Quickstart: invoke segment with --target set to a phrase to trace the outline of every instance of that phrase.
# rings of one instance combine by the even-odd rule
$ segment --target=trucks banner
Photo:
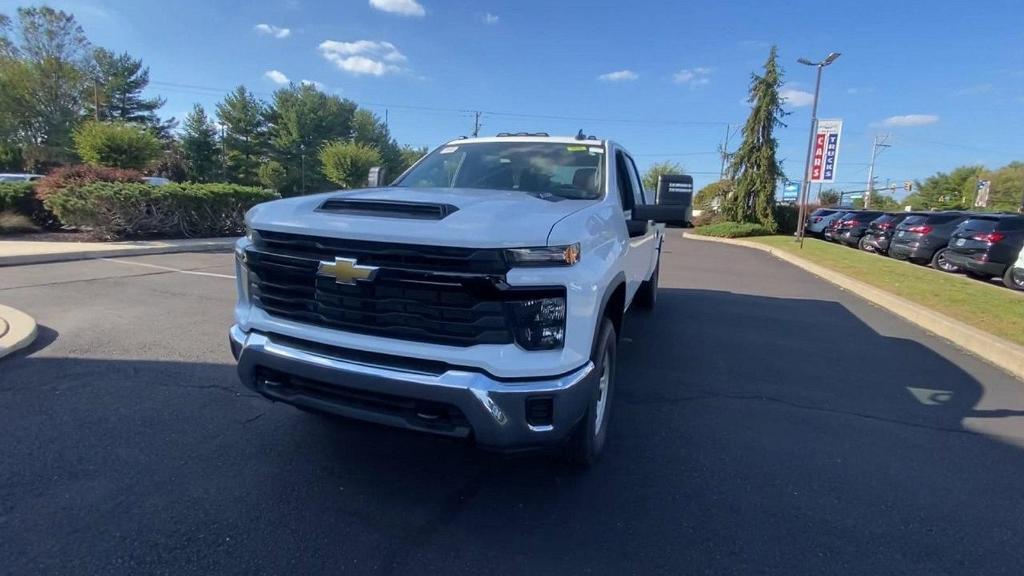
[[[838,119],[827,120],[823,119],[818,121],[817,126],[813,151],[811,182],[818,183],[835,183],[835,178],[838,152],[842,129],[842,120]]]

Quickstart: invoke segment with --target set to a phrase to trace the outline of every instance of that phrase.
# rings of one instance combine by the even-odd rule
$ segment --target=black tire
[[[581,467],[589,467],[597,461],[605,445],[614,392],[616,365],[616,335],[614,327],[610,319],[605,317],[602,322],[600,331],[592,356],[596,378],[588,408],[570,440],[568,448],[568,458],[574,464]],[[603,412],[598,420],[598,409]]]
[[[642,283],[635,297],[636,304],[641,308],[646,310],[650,310],[654,308],[656,303],[657,297],[658,284],[660,267],[660,257],[659,261],[651,275],[650,279]]]
[[[945,257],[945,254],[949,248],[942,248],[935,253],[932,258],[930,264],[934,269],[949,273],[956,273],[960,272],[960,268],[950,263]]]
[[[1024,290],[1024,269],[1017,269],[1016,271],[1012,263],[1007,269],[1003,277],[1003,282],[1006,287],[1016,290]]]

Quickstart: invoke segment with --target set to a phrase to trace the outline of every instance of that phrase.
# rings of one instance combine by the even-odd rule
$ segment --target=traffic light
[[[904,181],[903,186],[904,190],[908,192],[912,191],[913,187],[913,182],[911,181]]]

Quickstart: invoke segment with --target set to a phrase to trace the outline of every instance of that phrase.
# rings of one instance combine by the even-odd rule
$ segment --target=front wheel
[[[596,462],[603,450],[606,439],[614,390],[616,367],[616,335],[614,327],[610,319],[604,317],[592,357],[597,380],[594,387],[587,410],[572,437],[569,444],[569,458],[574,464],[585,467],[589,466]]]
[[[947,248],[943,248],[935,253],[931,261],[931,266],[938,270],[950,273],[955,273],[960,272],[960,268],[950,262],[946,257]]]
[[[1024,269],[1016,268],[1012,265],[1008,267],[1008,268],[1003,278],[1004,285],[1011,289],[1018,290],[1024,290]]]
[[[635,297],[635,301],[639,307],[648,310],[653,309],[656,303],[660,268],[660,259],[651,275],[650,279],[642,283]]]

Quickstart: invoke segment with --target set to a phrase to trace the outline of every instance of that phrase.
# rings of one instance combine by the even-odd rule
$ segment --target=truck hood
[[[486,189],[406,188],[391,187],[335,192],[283,199],[255,206],[246,216],[247,225],[255,229],[326,237],[427,245],[487,248],[505,247],[544,246],[554,224],[569,215],[593,204],[593,200],[546,200],[524,192]],[[324,201],[333,198],[364,201],[394,201],[453,205],[457,210],[441,219],[426,219],[317,211]]]

